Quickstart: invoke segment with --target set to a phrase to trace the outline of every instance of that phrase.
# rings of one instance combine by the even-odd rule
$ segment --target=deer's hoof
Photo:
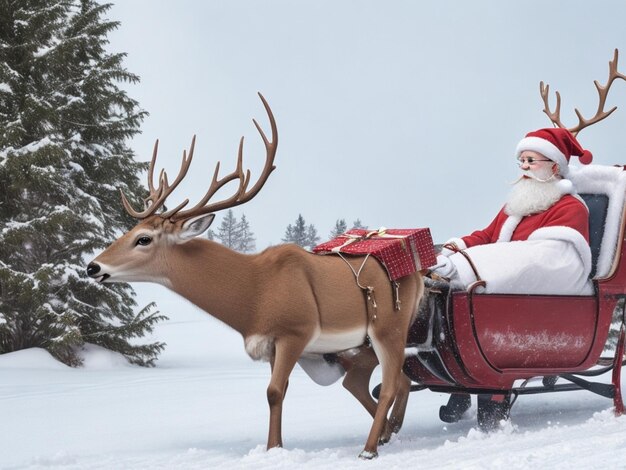
[[[364,460],[371,460],[378,457],[378,452],[374,451],[374,452],[363,450],[359,455],[359,459]]]

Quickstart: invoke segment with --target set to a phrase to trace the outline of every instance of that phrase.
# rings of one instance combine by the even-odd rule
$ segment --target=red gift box
[[[352,229],[334,239],[319,245],[312,249],[314,253],[322,254],[337,253],[356,255],[365,255],[370,254],[378,259],[387,270],[390,280],[395,280],[420,270],[436,264],[436,256],[429,228],[405,229],[386,229],[382,228],[378,230]]]

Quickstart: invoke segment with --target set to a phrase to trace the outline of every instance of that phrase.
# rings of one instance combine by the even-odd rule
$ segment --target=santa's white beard
[[[567,193],[563,184],[560,184],[563,180],[555,179],[544,182],[528,177],[522,177],[516,182],[508,196],[504,210],[505,213],[510,216],[524,216],[545,211],[558,201],[563,195]]]

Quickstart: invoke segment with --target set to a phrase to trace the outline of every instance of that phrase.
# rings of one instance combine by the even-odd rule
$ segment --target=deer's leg
[[[360,458],[369,459],[376,457],[378,443],[386,424],[388,412],[395,399],[397,393],[399,380],[402,373],[402,366],[404,358],[403,343],[393,335],[386,335],[383,340],[377,339],[374,335],[370,335],[374,349],[382,367],[382,385],[374,420],[364,448],[360,455]]]
[[[270,416],[268,436],[267,449],[275,447],[282,447],[282,407],[285,394],[287,389],[289,376],[302,352],[306,343],[301,341],[291,340],[283,340],[281,341],[276,341],[275,350],[275,354],[271,362],[272,370],[270,382],[267,391],[267,396],[270,412]]]
[[[387,339],[387,341],[395,347],[399,345],[395,353],[397,358],[399,354],[399,367],[401,371],[398,375],[397,384],[396,396],[391,413],[386,426],[380,439],[382,443],[389,441],[391,434],[399,432],[402,426],[404,420],[409,397],[411,389],[411,380],[402,372],[402,368],[405,360],[404,353],[405,340],[409,326],[411,319],[409,319],[408,323],[402,326],[403,335],[394,339]],[[423,295],[423,283],[420,279],[416,286],[416,292],[412,294],[411,289],[403,291],[404,297],[402,301],[403,308],[407,308],[411,312],[416,311],[416,307],[419,303]]]
[[[403,373],[401,373],[398,380],[398,384],[396,396],[390,416],[381,436],[380,441],[382,443],[388,443],[392,434],[400,431],[404,420],[410,391],[411,383],[410,379]]]
[[[372,397],[369,391],[369,386],[372,373],[375,368],[378,364],[378,360],[373,350],[368,347],[362,347],[357,354],[349,358],[343,358],[340,356],[339,361],[346,371],[346,375],[342,383],[345,388],[360,402],[370,415],[374,418],[377,406],[377,402]]]
[[[406,411],[410,391],[411,381],[405,374],[401,373],[399,376],[395,400],[394,399],[390,414],[385,423],[383,430],[379,439],[379,444],[385,444],[390,441],[392,434],[399,432],[403,423]]]
[[[362,347],[356,355],[349,357],[343,357],[339,354],[339,361],[346,371],[346,375],[343,381],[343,385],[364,407],[374,419],[377,407],[377,403],[372,397],[369,390],[370,382],[373,371],[379,362],[372,348],[368,347]],[[403,374],[400,374],[397,395],[392,408],[391,414],[385,425],[380,439],[380,443],[387,443],[390,439],[392,434],[399,431],[403,422],[410,390],[410,379]]]

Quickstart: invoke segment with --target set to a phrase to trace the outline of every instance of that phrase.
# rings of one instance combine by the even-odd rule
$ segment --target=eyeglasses
[[[536,163],[543,162],[550,162],[553,160],[545,159],[539,159],[532,157],[525,157],[523,158],[518,158],[516,164],[520,167],[521,167],[526,163],[531,166],[535,165]]]

